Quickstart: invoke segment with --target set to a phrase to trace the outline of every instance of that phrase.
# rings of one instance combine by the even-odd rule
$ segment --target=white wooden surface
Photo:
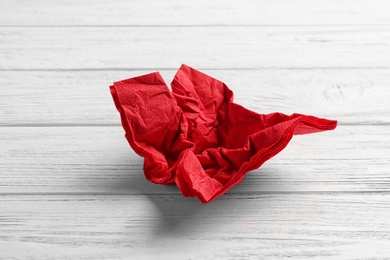
[[[49,0],[15,1],[0,1],[0,259],[306,259],[390,259],[390,2],[383,0],[340,0],[194,1],[154,0],[132,1]],[[300,112],[339,120],[339,128],[330,132],[295,137],[286,149],[259,169],[248,174],[243,182],[223,197],[205,206],[193,198],[183,198],[176,187],[159,186],[147,182],[143,176],[142,161],[127,144],[107,86],[114,81],[160,69],[168,84],[181,63],[196,67],[223,81],[233,89],[237,102],[260,113],[279,111],[286,113]]]

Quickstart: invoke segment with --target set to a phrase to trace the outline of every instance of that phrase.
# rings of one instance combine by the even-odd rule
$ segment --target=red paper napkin
[[[186,65],[182,65],[176,74],[171,84],[173,90],[170,91],[160,74],[156,72],[116,82],[110,88],[114,102],[120,114],[123,127],[126,132],[125,136],[135,152],[144,158],[144,172],[147,179],[152,182],[159,184],[176,184],[184,196],[197,196],[201,202],[206,203],[224,194],[235,185],[241,182],[247,172],[258,168],[266,161],[284,149],[294,134],[303,134],[335,129],[337,121],[299,114],[285,115],[281,113],[259,114],[249,110],[233,102],[233,93],[224,83]]]

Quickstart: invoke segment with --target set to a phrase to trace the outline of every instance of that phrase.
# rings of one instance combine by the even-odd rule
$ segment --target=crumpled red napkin
[[[303,134],[335,129],[337,121],[299,114],[285,115],[281,113],[259,114],[249,110],[233,102],[233,93],[224,83],[186,65],[182,65],[176,74],[171,84],[172,88],[172,93],[158,72],[148,74],[116,82],[109,87],[116,107],[120,113],[122,125],[126,132],[125,136],[135,152],[144,158],[144,171],[146,178],[152,182],[160,184],[176,184],[184,196],[197,196],[201,202],[206,203],[224,194],[235,185],[241,182],[247,172],[258,168],[266,161],[284,149],[294,134]]]

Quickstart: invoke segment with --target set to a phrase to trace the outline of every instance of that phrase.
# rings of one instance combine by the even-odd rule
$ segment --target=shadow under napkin
[[[251,179],[250,174],[267,174],[258,170],[248,174],[247,178],[243,180],[241,185],[236,186],[223,196],[207,204],[202,204],[198,199],[191,197],[183,197],[177,186],[168,186],[160,185],[157,187],[162,187],[161,193],[150,193],[146,195],[160,211],[163,218],[155,231],[156,233],[156,238],[163,237],[177,237],[175,238],[194,236],[196,237],[198,233],[206,232],[206,229],[213,228],[224,228],[225,225],[240,225],[241,217],[235,218],[231,212],[239,212],[240,208],[247,204],[247,201],[256,197],[268,196],[270,195],[246,190],[251,186],[256,185],[258,190],[262,190],[268,184],[263,182],[259,178]],[[216,219],[221,219],[217,223]],[[261,211],[261,207],[257,210]]]

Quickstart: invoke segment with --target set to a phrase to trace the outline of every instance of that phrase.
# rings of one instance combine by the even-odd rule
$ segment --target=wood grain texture
[[[132,151],[124,138],[122,127],[38,127],[0,128],[0,193],[4,194],[21,193],[88,193],[121,194],[180,194],[177,188],[152,184],[145,179],[142,168],[143,160]],[[249,173],[243,183],[235,187],[230,193],[262,192],[266,193],[285,192],[366,192],[390,192],[389,160],[390,146],[389,126],[340,126],[335,131],[294,137],[288,147],[258,170]]]
[[[341,124],[390,124],[390,70],[313,69],[305,70],[293,69],[295,70],[203,70],[208,74],[225,82],[234,92],[236,102],[259,113],[268,113],[279,111],[288,114],[296,112],[339,120]],[[12,71],[0,71],[0,84],[5,90],[0,101],[0,125],[4,126],[27,125],[120,125],[119,115],[114,106],[108,87],[114,81],[152,72],[152,70],[122,71],[30,71],[26,72]],[[176,70],[163,70],[161,73],[169,85]]]
[[[385,0],[277,0],[217,1],[99,0],[50,0],[12,1],[0,0],[0,260],[51,259],[187,259],[388,259],[390,254],[390,130],[390,15],[390,2]],[[142,170],[142,159],[133,153],[125,139],[107,87],[114,81],[159,70],[169,84],[175,71],[184,62],[225,82],[235,93],[236,102],[260,113],[280,111],[288,114],[298,112],[339,120],[340,124],[335,131],[294,137],[288,147],[257,170],[248,174],[242,183],[212,203],[203,205],[194,198],[184,198],[176,187],[155,185],[145,180]]]
[[[311,195],[297,194],[257,195],[248,193],[244,195],[225,196],[209,204],[203,205],[196,201],[173,195],[82,196],[78,195],[8,196],[0,196],[0,232],[1,236],[0,251],[3,259],[175,259],[257,259],[261,258],[274,259],[286,258],[291,259],[316,258],[323,259],[387,259],[390,253],[389,202],[389,194],[351,194],[345,195],[323,194]]]
[[[385,0],[357,0],[352,2],[348,0],[318,0],[314,3],[310,0],[297,0],[293,1],[285,0],[261,1],[255,0],[237,1],[215,0],[181,1],[169,0],[165,1],[153,0],[135,0],[131,1],[121,0],[109,1],[99,0],[95,1],[89,0],[63,0],[54,2],[49,0],[14,1],[0,0],[0,7],[2,13],[0,20],[0,25],[5,26],[150,26],[220,26],[287,25],[291,26],[298,25],[367,25],[390,24],[389,10],[390,4]]]
[[[146,68],[150,69],[163,68],[176,69],[179,64],[186,63],[198,68],[228,68],[232,69],[277,68],[390,68],[390,25],[349,27],[344,26],[330,27],[325,26],[293,27],[284,26],[272,27],[153,27],[137,27],[123,28],[119,27],[91,28],[58,27],[38,28],[2,28],[0,46],[1,70],[103,69],[135,69]]]

